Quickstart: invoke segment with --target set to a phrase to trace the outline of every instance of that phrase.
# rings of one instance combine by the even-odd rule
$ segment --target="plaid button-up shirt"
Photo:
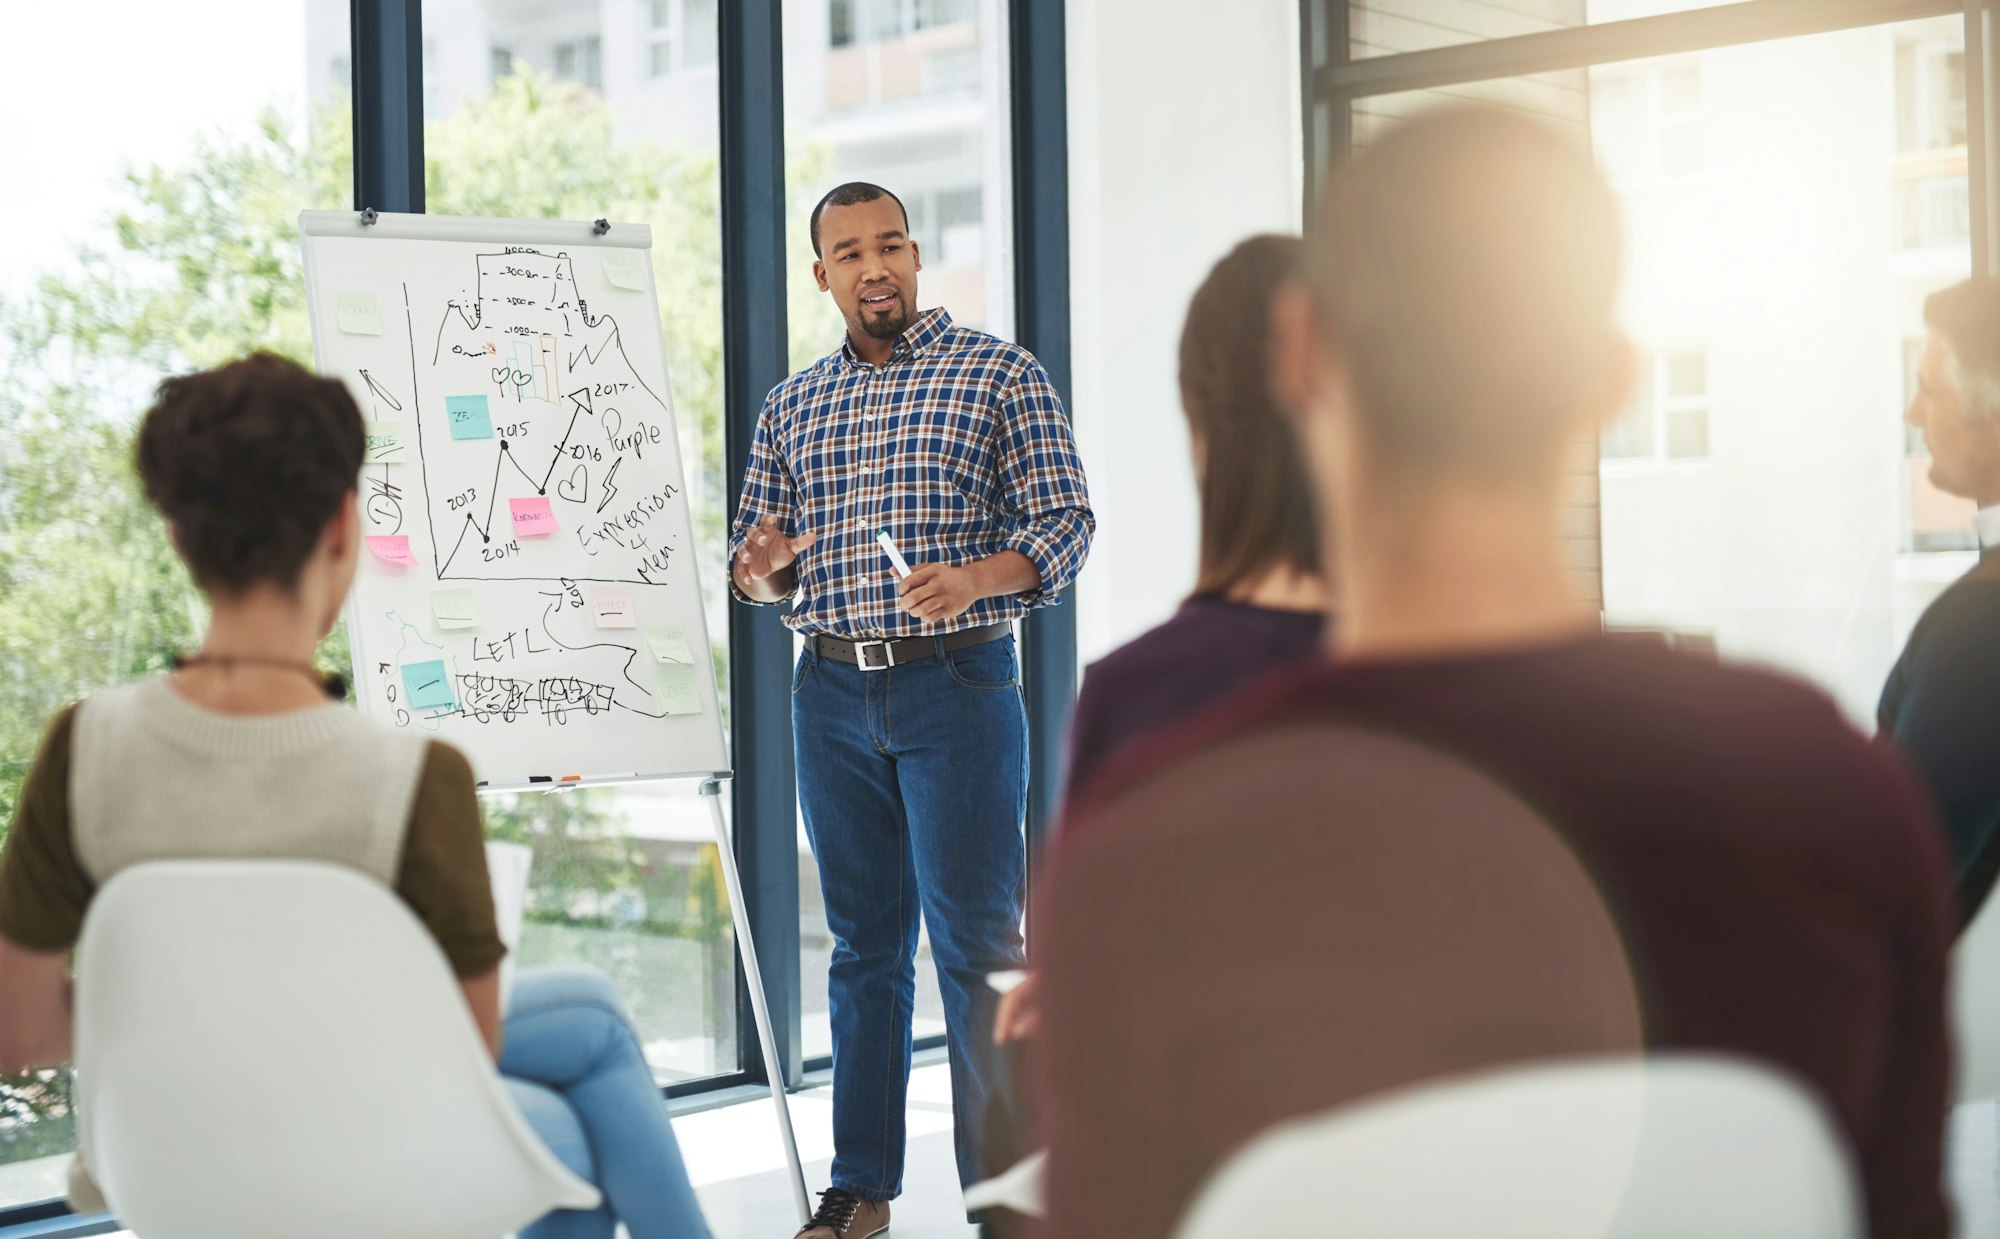
[[[733,564],[749,530],[770,515],[788,537],[816,530],[820,539],[800,555],[788,626],[800,632],[866,640],[937,634],[1018,618],[1029,608],[1053,602],[1081,569],[1094,528],[1083,471],[1060,401],[1041,365],[1022,347],[953,325],[947,312],[937,307],[918,315],[880,367],[859,360],[848,344],[776,387],[765,401],[753,441],[730,548],[732,594],[751,603],[735,585]],[[1025,555],[1040,573],[1040,587],[1031,593],[981,599],[955,620],[928,624],[897,608],[897,579],[875,536],[887,530],[908,564],[961,565],[1011,549]]]

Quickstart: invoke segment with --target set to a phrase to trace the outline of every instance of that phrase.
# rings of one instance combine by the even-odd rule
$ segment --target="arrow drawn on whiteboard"
[[[570,393],[568,397],[577,407],[563,436],[556,448],[548,470],[537,488],[537,494],[546,495],[548,480],[557,464],[561,459],[568,446],[568,440],[581,413],[589,410],[588,389],[582,389],[577,392]]]
[[[398,412],[403,410],[402,404],[370,374],[367,369],[360,369],[359,373],[374,397],[386,403]]]

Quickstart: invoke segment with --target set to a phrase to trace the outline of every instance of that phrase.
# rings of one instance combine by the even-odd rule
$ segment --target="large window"
[[[619,46],[608,8],[539,0],[497,6],[472,0],[424,0],[424,26],[437,45],[441,79],[432,85],[456,107],[430,124],[425,137],[427,209],[431,214],[585,219],[600,217],[650,224],[666,351],[721,690],[726,701],[728,627],[722,590],[726,510],[721,362],[720,241],[715,79],[676,80],[662,99],[641,73],[615,74],[602,49]],[[630,1006],[650,1061],[663,1084],[735,1071],[739,1066],[734,931],[707,809],[689,784],[493,797],[483,800],[490,834],[531,844],[537,853],[520,961],[589,964],[609,974]],[[691,47],[715,48],[714,6],[683,0],[625,5],[651,36],[655,18],[668,16],[679,65]],[[480,71],[481,50],[509,48],[512,72],[489,86]]]
[[[352,196],[349,145],[342,48],[308,62],[303,6],[227,0],[170,6],[122,0],[99,5],[30,5],[8,12],[9,41],[24,50],[0,84],[0,107],[19,119],[0,140],[15,191],[0,196],[0,434],[0,756],[0,832],[11,822],[21,779],[48,718],[76,696],[162,669],[172,653],[199,640],[197,601],[137,487],[130,463],[130,433],[159,379],[259,347],[310,359],[294,214],[301,208],[345,206]],[[0,1083],[0,1208],[62,1194],[64,1152],[75,1140],[64,1073]]]
[[[1013,327],[1011,144],[1006,125],[1002,0],[787,0],[785,65],[792,209],[789,255],[792,366],[797,369],[839,347],[845,328],[829,297],[815,287],[806,217],[819,196],[838,183],[862,179],[883,185],[902,198],[924,266],[919,279],[919,307],[943,306],[959,324],[1010,337]],[[831,1054],[826,981],[833,946],[826,924],[817,870],[802,827],[799,836],[803,1046],[808,1061]],[[919,1037],[943,1033],[943,1014],[926,935],[918,961],[916,1030]]]
[[[1709,455],[1707,377],[1707,355],[1704,349],[1679,349],[1644,357],[1632,402],[1613,424],[1604,429],[1599,452],[1604,461],[1646,462],[1660,460],[1687,461],[1705,460]]]
[[[1420,51],[1554,31],[1572,27],[1693,10],[1730,2],[1726,0],[1355,0],[1347,9],[1346,20],[1351,57],[1358,59]]]
[[[646,73],[653,78],[669,78],[687,71],[715,66],[717,58],[716,0],[645,0]]]
[[[310,359],[295,213],[354,207],[357,162],[377,207],[403,207],[402,134],[422,134],[424,208],[434,213],[631,219],[651,224],[662,321],[704,575],[720,586],[730,462],[742,460],[755,407],[791,355],[815,357],[838,341],[839,320],[801,278],[802,198],[837,174],[885,178],[910,194],[913,225],[937,272],[924,286],[968,324],[1012,330],[1012,161],[998,0],[930,0],[863,10],[859,68],[836,69],[835,1],[785,6],[786,94],[793,124],[789,285],[763,242],[779,228],[766,205],[778,186],[750,160],[720,160],[724,99],[748,148],[783,142],[787,117],[754,81],[779,32],[746,7],[705,0],[421,0],[421,35],[390,0],[201,0],[169,6],[112,0],[96,6],[33,5],[9,17],[16,42],[47,52],[20,63],[0,92],[21,116],[66,98],[61,125],[14,126],[1,142],[13,167],[33,168],[39,191],[0,202],[0,567],[0,826],[9,819],[42,725],[67,700],[162,669],[171,653],[197,642],[201,611],[129,469],[130,429],[158,379],[262,347]],[[756,1077],[731,921],[705,807],[682,786],[484,800],[490,834],[535,847],[524,961],[577,960],[609,971],[632,1006],[656,1074],[678,1095]],[[738,834],[781,1042],[800,1045],[797,951],[820,952],[804,979],[808,1055],[825,1051],[824,918],[787,888],[798,855],[778,756],[787,708],[782,682],[729,671],[730,608],[719,588],[707,588],[718,673],[730,681]],[[75,1140],[65,1075],[0,1082],[0,1227],[26,1217],[11,1207],[61,1194],[61,1155]],[[1030,207],[1055,262],[1067,237],[1060,197]],[[772,339],[755,307],[791,297],[791,339]],[[1044,177],[1060,175],[1061,141],[1047,135],[1023,158]],[[1051,45],[1030,43],[1035,82],[1063,72]],[[73,88],[84,77],[120,85],[95,104]],[[350,15],[368,16],[379,43],[351,42]],[[1067,702],[1029,697],[1030,717],[1054,717]],[[348,658],[339,630],[319,656],[336,667]],[[919,1030],[939,1028],[932,986]],[[370,123],[354,133],[354,88]],[[735,618],[739,637],[771,617]]]
[[[1526,110],[1591,142],[1620,202],[1627,244],[1621,319],[1644,356],[1634,400],[1601,434],[1596,511],[1588,514],[1607,623],[1707,637],[1724,656],[1774,664],[1820,683],[1864,727],[1914,616],[1968,561],[1970,507],[1936,492],[1920,447],[1899,425],[1922,332],[1923,297],[1972,271],[1963,19],[1950,14],[1769,40],[1746,19],[1745,43],[1646,57],[1657,24],[1591,45],[1606,63],[1583,62],[1525,77],[1473,77],[1479,56],[1526,58],[1533,36],[1458,54],[1466,80],[1438,86],[1430,53],[1330,67],[1337,88],[1321,114],[1338,110],[1338,79],[1357,65],[1368,71],[1347,101],[1348,145],[1363,146],[1390,125],[1448,99]],[[1618,0],[1589,0],[1562,15],[1562,24],[1614,21],[1661,12]],[[1405,17],[1480,7],[1419,1],[1399,6]],[[1393,90],[1401,63],[1431,79],[1423,90]]]

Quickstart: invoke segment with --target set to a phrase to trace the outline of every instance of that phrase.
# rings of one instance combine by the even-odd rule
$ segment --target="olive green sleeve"
[[[463,755],[446,743],[431,743],[413,803],[395,889],[429,929],[461,980],[482,975],[497,967],[507,951],[498,934],[485,850],[484,832],[471,767]]]
[[[76,944],[94,888],[75,855],[69,803],[72,728],[76,709],[74,705],[59,713],[47,729],[22,787],[0,865],[0,935],[27,949],[47,952],[66,951]]]

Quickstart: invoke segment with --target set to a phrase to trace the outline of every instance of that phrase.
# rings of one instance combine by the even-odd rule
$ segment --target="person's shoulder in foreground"
[[[1845,724],[1824,696],[1776,675],[1722,667],[1638,643],[1590,639],[1501,653],[1305,669],[1128,754],[1077,807],[1086,837],[1060,854],[1047,895],[1047,1095],[1052,1135],[1050,1202],[1055,1235],[1160,1235],[1229,1149],[1273,1123],[1421,1079],[1545,1055],[1656,1047],[1744,1053],[1816,1084],[1856,1148],[1875,1235],[1941,1236],[1947,1217],[1938,1184],[1948,1050],[1942,1026],[1943,963],[1949,932],[1940,843],[1899,768]],[[1128,1194],[1164,1167],[1173,1186],[1135,1213]],[[1134,1155],[1111,1135],[1123,1125],[1154,1133]],[[1270,1073],[1270,1064],[1305,1062],[1309,1071]]]
[[[1983,905],[2000,874],[2000,761],[1996,761],[1996,745],[2000,745],[2000,624],[2000,556],[1990,554],[1983,563],[1944,591],[1923,614],[1885,684],[1877,719],[1881,734],[1895,744],[1921,775],[1942,818],[1951,847],[1961,908],[1968,919]]]
[[[1198,598],[1185,602],[1171,618],[1087,666],[1073,711],[1066,783],[1072,794],[1083,793],[1110,761],[1143,738],[1198,714],[1277,668],[1318,657],[1327,623],[1324,613],[1284,610],[1218,599]]]

